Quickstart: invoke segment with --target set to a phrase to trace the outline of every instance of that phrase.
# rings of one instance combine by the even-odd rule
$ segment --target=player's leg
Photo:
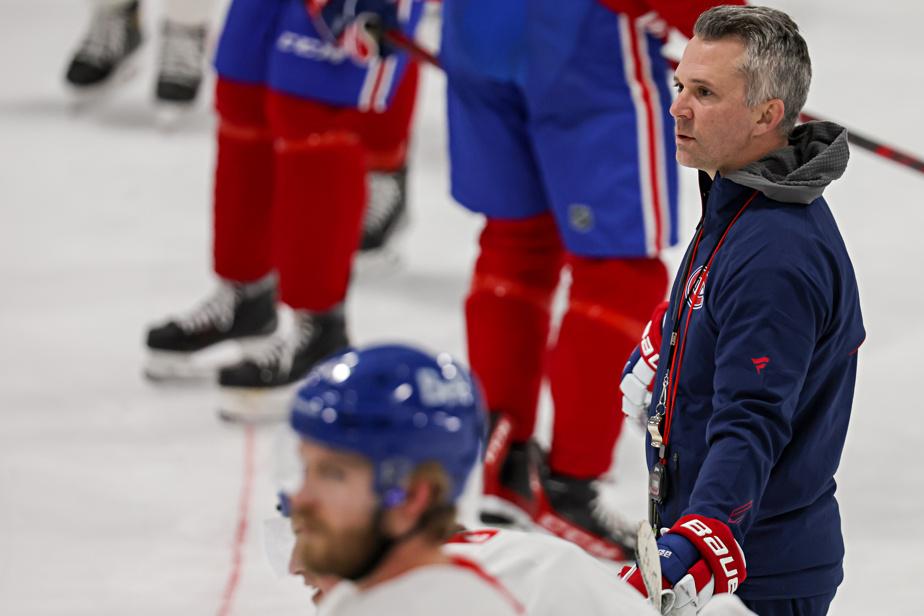
[[[272,43],[276,17],[266,0],[235,0],[229,11],[216,58],[216,68],[219,73],[215,101],[218,116],[217,157],[214,175],[213,230],[213,268],[219,280],[218,290],[194,310],[149,330],[147,343],[150,353],[146,374],[153,379],[211,376],[219,366],[239,360],[241,356],[238,346],[224,343],[246,341],[270,334],[276,328],[275,285],[271,255],[271,228],[274,164],[273,144],[266,110],[267,90],[264,85],[268,48]]]
[[[164,0],[163,7],[164,13],[158,70],[155,94],[157,99],[164,102],[179,103],[191,103],[196,97],[203,78],[203,73],[206,66],[206,43],[209,23],[212,17],[215,6],[215,0]]]
[[[269,99],[269,112],[274,144],[275,161],[273,181],[272,260],[279,277],[279,300],[293,312],[294,328],[277,333],[261,351],[220,372],[219,381],[222,386],[240,389],[279,387],[299,380],[319,359],[347,345],[343,304],[346,294],[352,257],[358,243],[360,224],[365,195],[365,152],[357,134],[342,117],[356,115],[354,111],[273,91]]]
[[[547,203],[526,131],[526,110],[516,85],[450,71],[448,82],[449,135],[452,195],[466,208],[486,215],[487,220],[480,237],[479,252],[465,308],[469,361],[483,386],[494,423],[485,470],[482,520],[492,523],[529,522],[532,506],[529,482],[530,441],[535,425],[536,409],[545,360],[552,298],[558,283],[562,260],[561,242]]]
[[[139,0],[94,0],[90,3],[92,12],[89,26],[68,65],[65,78],[68,84],[78,92],[96,91],[98,86],[127,78],[133,71],[135,54],[142,41],[142,34],[139,18]]]
[[[666,270],[656,255],[672,241],[676,207],[676,174],[671,141],[666,131],[669,96],[664,72],[653,74],[655,42],[625,19],[596,5],[589,8],[577,43],[556,78],[549,80],[544,72],[528,83],[541,86],[529,91],[532,116],[531,128],[538,160],[567,252],[573,280],[568,302],[557,337],[550,349],[549,377],[554,406],[553,439],[549,459],[549,474],[544,484],[548,506],[547,525],[574,525],[617,544],[633,544],[631,528],[623,528],[598,508],[596,480],[608,470],[622,423],[617,376],[656,303],[663,299],[667,284]],[[546,65],[548,58],[530,57],[536,68]],[[607,546],[591,542],[591,550]]]
[[[385,246],[397,231],[407,223],[407,156],[411,122],[416,100],[419,70],[416,63],[409,63],[387,109],[381,112],[365,111],[361,125],[361,136],[368,152],[368,192],[363,220],[360,251],[375,251]]]
[[[319,359],[347,345],[344,305],[354,254],[359,244],[362,213],[365,203],[369,147],[365,141],[378,139],[380,149],[391,151],[403,146],[411,106],[405,111],[404,130],[392,131],[398,138],[389,140],[387,131],[366,130],[367,113],[384,113],[398,97],[409,60],[402,54],[361,65],[339,56],[342,52],[319,38],[300,0],[288,3],[279,25],[269,67],[269,123],[274,145],[272,260],[279,277],[280,300],[294,315],[293,327],[281,329],[259,351],[220,372],[219,380],[226,394],[221,408],[227,417],[245,419],[254,413],[264,415],[275,407],[273,400],[284,387],[302,378]]]

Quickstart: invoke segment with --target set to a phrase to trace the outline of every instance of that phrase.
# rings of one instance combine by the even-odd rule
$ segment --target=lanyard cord
[[[731,229],[746,209],[753,201],[759,193],[755,190],[728,224],[719,240],[710,252],[703,270],[686,294],[681,290],[681,300],[675,317],[671,334],[668,361],[668,371],[664,378],[661,395],[663,407],[659,412],[664,413],[664,432],[659,453],[662,463],[665,463],[666,447],[669,441],[674,405],[677,395],[679,379],[688,331],[693,312],[692,305],[704,289],[707,277],[718,250],[726,239]],[[687,268],[684,282],[689,279],[703,233],[701,226]],[[686,318],[680,349],[677,353],[678,335],[685,311]],[[689,304],[691,310],[685,310]]]

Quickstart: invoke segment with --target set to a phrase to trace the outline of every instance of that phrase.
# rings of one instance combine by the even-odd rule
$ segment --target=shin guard
[[[364,149],[356,132],[334,128],[339,109],[273,92],[270,96],[270,121],[275,139],[276,154],[273,235],[273,260],[279,274],[280,300],[293,308],[321,312],[328,310],[345,299],[353,257],[358,245],[366,193]]]
[[[525,441],[532,435],[549,331],[551,302],[558,282],[563,260],[563,249],[552,215],[545,214],[524,220],[488,220],[481,234],[480,249],[466,306],[468,349],[471,366],[483,385],[489,409],[507,414],[512,422],[511,440],[516,443]]]
[[[266,112],[266,90],[263,86],[245,84],[219,79],[216,89],[215,103],[219,118],[217,137],[217,155],[214,183],[213,220],[213,247],[214,269],[218,277],[238,282],[249,282],[261,278],[271,270],[271,216],[273,192],[274,153]]]
[[[666,269],[659,259],[592,259],[568,255],[572,278],[568,308],[562,320],[557,339],[550,351],[549,379],[555,409],[550,465],[554,472],[581,478],[599,477],[611,466],[614,446],[622,426],[623,418],[620,406],[619,376],[627,358],[637,343],[654,306],[664,298],[667,282]]]

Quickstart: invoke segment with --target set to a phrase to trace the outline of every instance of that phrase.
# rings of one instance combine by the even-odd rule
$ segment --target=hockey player
[[[579,543],[596,555],[617,560],[631,557],[631,533],[598,507],[596,482],[611,466],[613,449],[621,429],[618,386],[609,376],[621,367],[621,354],[630,352],[652,307],[664,297],[668,278],[658,254],[676,241],[677,180],[668,110],[671,100],[661,45],[669,23],[687,34],[700,7],[713,3],[556,1],[511,2],[501,11],[490,3],[445,0],[442,58],[449,77],[449,116],[452,193],[463,206],[487,216],[466,306],[470,362],[485,385],[487,402],[497,423],[485,468],[485,522],[505,522],[528,513],[541,527]],[[530,439],[534,431],[538,393],[544,376],[548,378],[554,409],[551,447],[541,481],[530,481]],[[557,332],[549,342],[551,302],[564,266],[571,274],[570,294]],[[483,13],[487,27],[474,17]]]
[[[476,563],[510,590],[530,616],[555,616],[563,614],[579,614],[589,616],[654,616],[658,613],[637,592],[622,581],[611,567],[592,557],[572,543],[550,535],[509,529],[483,528],[472,530],[461,530],[453,534],[444,545],[444,552]],[[303,568],[296,558],[289,565],[290,574],[302,576],[308,586],[314,587],[316,602],[340,580],[331,576],[318,576]]]
[[[130,71],[143,38],[139,16],[140,0],[90,0],[93,8],[90,26],[67,68],[66,81],[77,92],[95,91],[102,85],[111,83]],[[175,104],[188,104],[195,100],[201,83],[205,66],[206,37],[215,2],[211,0],[165,0],[161,42],[155,96],[158,101]]]
[[[197,357],[226,341],[263,338],[257,348],[240,362],[220,369],[218,380],[227,393],[222,409],[229,416],[246,418],[266,411],[264,395],[251,404],[247,392],[265,393],[301,379],[317,360],[348,345],[344,306],[353,255],[360,243],[370,248],[382,245],[401,214],[404,201],[404,162],[417,82],[417,67],[401,52],[378,55],[374,40],[357,33],[350,48],[338,47],[321,37],[302,0],[235,0],[230,8],[217,53],[218,158],[215,173],[214,212],[214,271],[221,281],[217,293],[190,313],[149,330],[147,344],[153,355],[146,371],[153,379],[187,374]],[[395,22],[409,34],[413,32],[422,8],[418,1],[406,0],[396,5]],[[294,312],[294,327],[277,330],[277,298]],[[387,190],[384,200],[367,193],[365,175],[372,171],[371,191]],[[368,198],[372,210],[361,232],[362,209]]]
[[[700,169],[703,215],[676,278],[667,311],[653,320],[647,342],[630,360],[623,377],[627,414],[643,412],[647,420],[651,527],[671,529],[658,540],[665,582],[696,611],[712,593],[736,593],[750,609],[763,616],[824,615],[842,579],[844,547],[834,481],[846,434],[854,390],[858,349],[865,336],[855,276],[846,248],[822,192],[844,172],[848,158],[846,131],[835,124],[814,122],[794,127],[811,83],[811,66],[807,47],[794,22],[783,12],[763,7],[719,7],[701,14],[674,78],[678,94],[670,110],[676,121],[677,158],[681,164]],[[645,405],[640,394],[651,385],[653,404]]]
[[[444,0],[441,60],[447,72],[452,195],[467,208],[487,215],[466,308],[470,362],[484,384],[495,427],[485,467],[485,522],[502,523],[534,520],[546,529],[576,541],[596,555],[619,560],[632,556],[625,528],[598,514],[596,481],[611,465],[613,448],[621,428],[618,385],[611,378],[633,346],[653,305],[663,298],[668,280],[658,252],[676,241],[676,173],[671,136],[662,129],[670,123],[666,63],[660,54],[664,25],[650,10],[664,8],[661,17],[688,33],[703,3],[580,0],[564,3],[551,0],[503,2]],[[537,401],[546,368],[555,409],[548,473],[530,470]],[[563,266],[571,272],[570,300],[556,337],[548,351],[551,303]],[[376,10],[377,0],[349,2],[325,1],[326,12]]]
[[[521,605],[502,584],[471,561],[445,553],[441,546],[457,526],[455,504],[481,451],[485,432],[485,414],[477,387],[467,370],[445,354],[433,355],[399,344],[341,352],[312,370],[291,407],[290,424],[297,435],[300,467],[286,503],[297,539],[293,559],[295,569],[343,579],[321,598],[319,611],[327,616],[381,614],[507,615],[523,613]]]

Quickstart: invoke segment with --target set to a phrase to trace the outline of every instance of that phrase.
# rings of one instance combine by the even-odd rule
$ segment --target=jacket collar
[[[725,225],[734,217],[754,190],[723,177],[717,172],[714,180],[706,173],[699,170],[699,183],[702,207],[702,223],[704,235],[709,233],[716,229],[724,229]]]

